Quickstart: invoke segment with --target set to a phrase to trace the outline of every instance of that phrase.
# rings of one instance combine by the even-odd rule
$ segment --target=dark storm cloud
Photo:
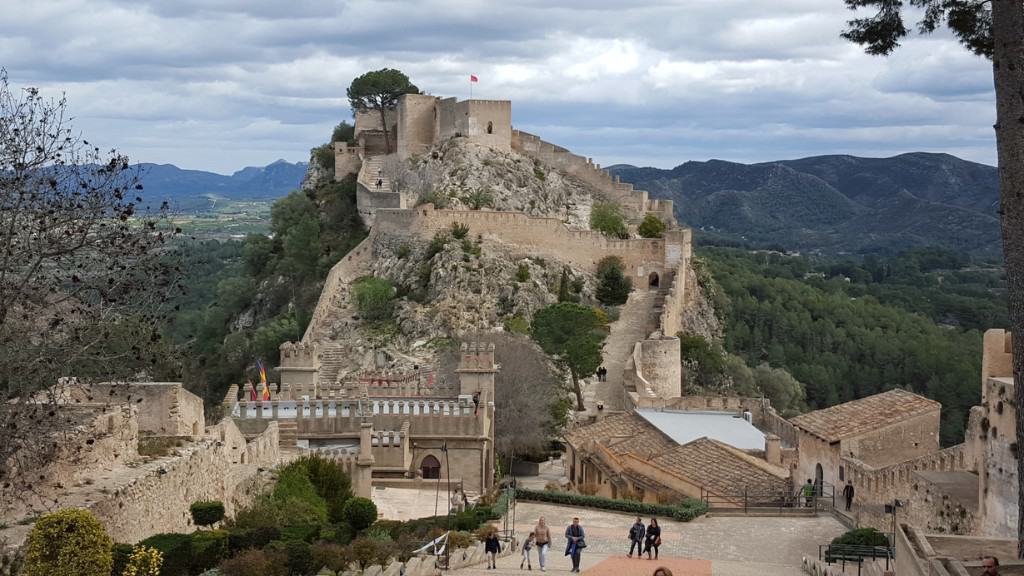
[[[870,58],[837,36],[850,14],[839,0],[707,0],[649,1],[628,5],[612,0],[425,1],[272,0],[3,0],[8,16],[0,20],[0,61],[16,85],[38,85],[51,94],[67,92],[79,128],[95,140],[124,148],[137,159],[226,171],[283,157],[298,161],[327,136],[333,124],[349,116],[344,90],[353,77],[371,68],[398,67],[431,94],[466,97],[469,72],[482,78],[474,90],[479,97],[513,99],[514,123],[605,164],[620,162],[673,166],[688,159],[720,158],[750,161],[824,153],[888,154],[917,149],[952,152],[980,161],[993,161],[991,69],[986,62],[968,54],[946,35],[911,41],[889,59]]]

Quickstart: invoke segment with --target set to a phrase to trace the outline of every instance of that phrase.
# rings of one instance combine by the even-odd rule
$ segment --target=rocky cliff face
[[[429,153],[413,160],[413,165],[422,180],[433,183],[434,195],[423,199],[452,208],[465,209],[487,208],[497,210],[522,212],[529,215],[553,217],[567,220],[570,226],[588,230],[590,211],[595,199],[595,191],[579,179],[546,169],[529,158],[513,152],[501,152],[454,137]]]

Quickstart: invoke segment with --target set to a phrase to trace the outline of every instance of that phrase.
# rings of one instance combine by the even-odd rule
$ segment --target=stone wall
[[[1015,537],[1018,520],[1018,491],[1016,425],[1016,412],[1014,404],[1015,388],[1012,378],[1000,377],[991,377],[986,382],[982,393],[983,405],[972,408],[968,428],[968,438],[978,449],[979,495],[981,510],[981,532],[987,536],[1008,538]]]
[[[622,183],[618,177],[614,177],[587,158],[573,154],[565,148],[549,143],[534,135],[517,130],[512,130],[511,137],[513,150],[538,160],[549,166],[576,177],[596,188],[608,198],[622,205],[628,218],[633,221],[639,221],[645,213],[653,213],[668,224],[675,224],[672,200],[649,200],[646,192],[634,191],[632,184]]]
[[[456,116],[457,124],[456,130],[473,141],[494,149],[507,152],[511,150],[512,133],[511,120],[511,102],[506,100],[470,100],[459,103],[464,112]]]
[[[377,210],[375,227],[378,231],[396,234],[413,234],[428,240],[439,231],[448,229],[456,222],[469,226],[470,234],[496,238],[505,243],[512,244],[532,255],[553,259],[588,269],[594,269],[598,261],[607,256],[617,256],[622,259],[628,275],[645,287],[648,275],[653,271],[664,277],[666,270],[666,255],[678,251],[684,254],[689,251],[688,235],[680,238],[684,245],[667,244],[666,239],[636,239],[620,240],[610,239],[598,232],[569,229],[558,219],[533,217],[513,212],[456,210],[436,210],[429,205],[409,210]]]
[[[361,156],[362,152],[361,148],[357,146],[352,146],[345,142],[334,142],[335,169],[334,180],[339,181],[350,175],[358,173],[362,164]]]
[[[180,436],[196,438],[201,436],[205,427],[205,418],[202,400],[184,389],[183,384],[176,382],[135,382],[131,383],[104,383],[87,386],[91,396],[110,404],[138,404],[138,431],[159,436]]]
[[[355,279],[364,274],[364,270],[372,260],[373,233],[355,247],[332,267],[327,277],[308,326],[303,338],[303,342],[312,342],[320,338],[322,331],[326,329],[326,323],[329,319],[331,309],[340,302],[346,292],[347,288]]]
[[[408,158],[413,155],[428,152],[434,143],[436,132],[435,128],[437,116],[435,105],[437,98],[433,96],[417,94],[407,94],[400,98],[397,108],[398,136],[398,143],[397,152],[400,158]]]
[[[259,476],[258,467],[271,467],[278,462],[277,425],[271,423],[261,437],[246,445],[243,453],[238,443],[238,431],[231,420],[227,419],[211,430],[211,435],[182,449],[180,456],[161,458],[138,467],[138,474],[128,479],[103,499],[87,506],[106,527],[109,534],[117,542],[133,543],[157,533],[168,532],[187,532],[193,530],[189,509],[190,504],[199,500],[219,500],[224,502],[229,516],[255,499],[262,484],[254,477]],[[242,464],[243,456],[248,462]]]
[[[661,397],[668,398],[678,397],[682,395],[682,367],[680,362],[681,346],[679,338],[675,337],[648,339],[639,342],[637,346],[643,379],[647,381],[652,388],[654,393]]]
[[[852,454],[858,459],[878,467],[905,461],[933,453],[939,450],[939,428],[940,412],[938,408],[932,411],[868,433],[843,441],[842,446],[842,454]]]

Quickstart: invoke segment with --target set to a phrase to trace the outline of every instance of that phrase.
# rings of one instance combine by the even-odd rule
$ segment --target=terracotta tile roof
[[[805,431],[831,442],[857,436],[899,421],[905,419],[941,409],[940,403],[901,389],[896,389],[801,415],[789,420],[792,424]]]
[[[662,453],[672,448],[676,444],[644,419],[632,412],[628,412],[607,417],[595,423],[572,430],[564,436],[571,445],[578,446],[587,441],[592,440],[606,446],[610,452],[616,455],[631,453],[646,459],[653,455]]]
[[[776,495],[787,493],[789,489],[788,480],[772,474],[763,468],[748,461],[733,448],[708,438],[702,438],[678,447],[653,459],[653,463],[684,479],[715,494],[728,496],[743,493],[745,488],[751,493]]]

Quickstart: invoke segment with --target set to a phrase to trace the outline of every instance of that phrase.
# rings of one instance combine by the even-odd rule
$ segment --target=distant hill
[[[170,164],[141,164],[145,202],[150,205],[158,205],[166,200],[174,211],[203,211],[211,208],[214,199],[247,200],[264,200],[278,198],[299,187],[308,167],[304,162],[290,163],[281,159],[263,167],[245,167],[229,176],[203,171],[182,169]]]
[[[1000,254],[1000,235],[998,217],[998,169],[960,159],[947,154],[909,153],[887,158],[863,158],[843,155],[821,156],[749,165],[718,160],[684,163],[670,170],[617,165],[608,170],[655,197],[674,200],[677,219],[693,227],[759,244],[779,244],[788,249],[830,252],[892,252],[915,246],[937,245],[988,256]]]

